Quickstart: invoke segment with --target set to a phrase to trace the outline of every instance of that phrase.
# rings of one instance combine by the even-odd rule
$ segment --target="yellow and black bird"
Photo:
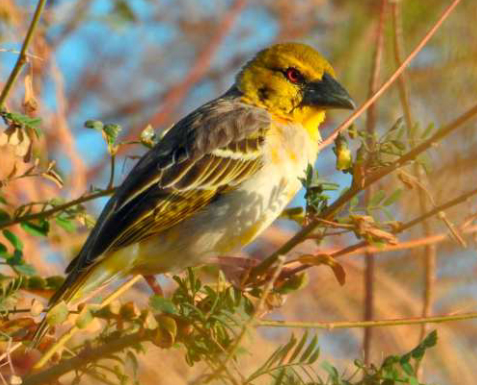
[[[50,300],[51,307],[62,300],[68,302],[75,301],[108,282],[131,273],[149,275],[172,271],[195,265],[212,257],[228,254],[243,247],[252,241],[275,220],[301,187],[300,180],[309,164],[314,164],[321,139],[319,127],[325,118],[326,110],[336,108],[353,109],[354,104],[348,93],[336,80],[333,68],[316,50],[304,44],[285,43],[271,46],[258,53],[237,75],[235,83],[226,93],[193,111],[172,127],[158,144],[142,157],[106,205],[95,226],[78,255],[68,266],[66,282]],[[44,321],[37,334],[37,341],[48,327]]]

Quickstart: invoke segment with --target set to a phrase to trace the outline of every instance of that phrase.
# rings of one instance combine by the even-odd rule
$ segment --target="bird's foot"
[[[149,287],[150,287],[154,294],[159,296],[164,297],[164,293],[162,289],[162,288],[156,279],[154,275],[143,275],[143,276]]]

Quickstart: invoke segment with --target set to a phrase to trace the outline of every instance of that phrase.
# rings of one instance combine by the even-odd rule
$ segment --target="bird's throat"
[[[306,106],[301,108],[294,110],[294,121],[301,123],[310,136],[313,141],[321,141],[321,136],[319,131],[319,127],[325,118],[325,111],[316,109],[311,107]]]

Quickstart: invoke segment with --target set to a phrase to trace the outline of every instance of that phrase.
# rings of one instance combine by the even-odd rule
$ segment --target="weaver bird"
[[[326,110],[334,108],[352,109],[355,105],[346,90],[336,81],[333,68],[319,53],[309,46],[295,43],[276,44],[260,52],[244,66],[237,76],[234,84],[226,93],[195,110],[172,127],[158,144],[141,158],[108,202],[80,252],[66,269],[68,275],[63,285],[50,300],[50,307],[63,300],[67,302],[76,301],[106,283],[131,273],[147,275],[162,273],[195,265],[215,256],[226,255],[250,243],[275,220],[301,187],[300,180],[309,164],[315,163],[321,138],[319,128],[325,117]],[[48,328],[44,322],[38,331],[37,338]]]

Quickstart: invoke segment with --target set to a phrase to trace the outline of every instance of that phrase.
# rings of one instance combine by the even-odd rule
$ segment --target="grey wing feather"
[[[95,262],[97,258],[117,242],[122,245],[121,240],[118,242],[118,236],[124,229],[128,230],[140,211],[149,210],[146,200],[152,197],[157,200],[165,199],[172,189],[179,194],[190,186],[191,182],[185,183],[204,157],[216,149],[226,148],[239,150],[259,148],[263,140],[263,133],[270,127],[270,115],[264,110],[240,102],[238,90],[232,89],[222,97],[212,101],[191,113],[171,128],[160,142],[141,158],[104,208],[95,226],[79,254],[68,266],[66,273],[78,272]],[[255,165],[245,164],[236,170],[237,178],[244,173]],[[202,184],[217,179],[210,176],[202,178]],[[191,194],[184,194],[182,199],[186,199]],[[206,199],[212,199],[209,193]],[[213,167],[221,167],[216,163]],[[169,176],[169,183],[165,184]]]

